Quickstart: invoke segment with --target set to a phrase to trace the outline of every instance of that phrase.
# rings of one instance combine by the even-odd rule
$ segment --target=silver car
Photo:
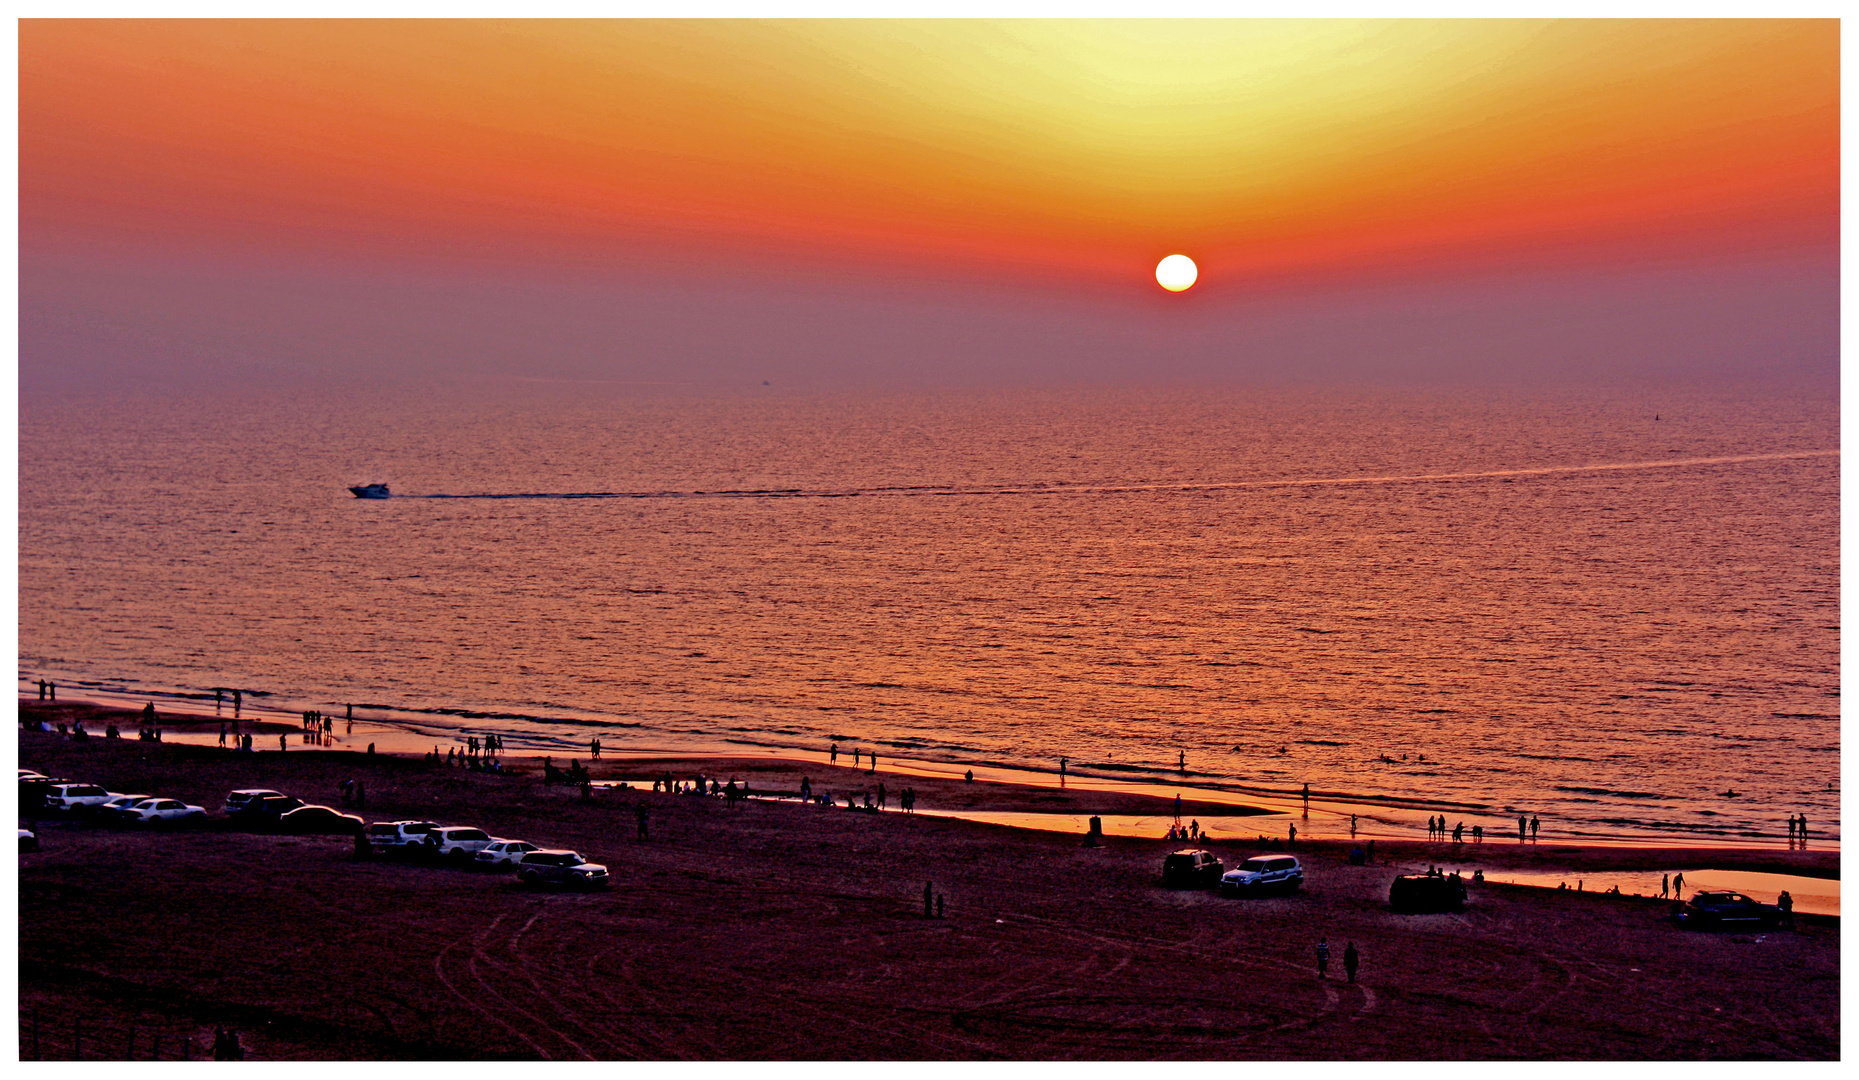
[[[1275,890],[1288,892],[1299,888],[1303,881],[1303,870],[1296,856],[1271,855],[1249,857],[1237,868],[1224,874],[1220,881],[1220,891],[1222,896],[1234,896]]]
[[[539,850],[537,846],[526,841],[497,838],[476,855],[476,865],[481,868],[507,869],[521,860],[526,853]]]

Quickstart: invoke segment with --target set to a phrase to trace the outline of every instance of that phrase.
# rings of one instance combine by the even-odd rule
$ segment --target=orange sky
[[[1192,253],[1208,285],[1459,268],[1732,256],[1833,245],[1838,211],[1838,29],[1836,21],[1520,22],[273,22],[24,21],[19,25],[21,248],[31,254],[100,243],[141,249],[335,252],[366,259],[492,259],[579,267],[678,257],[701,262],[805,263],[848,275],[910,273],[1077,283],[1141,280],[1162,253]]]

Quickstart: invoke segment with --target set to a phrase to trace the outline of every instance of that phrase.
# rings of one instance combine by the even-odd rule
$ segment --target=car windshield
[[[448,831],[447,836],[453,841],[476,841],[488,839],[488,835],[480,830],[474,829],[456,829]]]
[[[1263,872],[1267,867],[1269,861],[1265,859],[1255,858],[1246,860],[1242,865],[1240,869],[1245,871],[1258,872]]]

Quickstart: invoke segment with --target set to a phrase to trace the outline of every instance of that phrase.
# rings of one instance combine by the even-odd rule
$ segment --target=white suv
[[[1248,858],[1237,868],[1224,874],[1220,882],[1220,891],[1223,896],[1234,896],[1243,893],[1261,892],[1273,889],[1291,891],[1301,886],[1303,879],[1302,867],[1296,856],[1271,855]]]
[[[98,806],[114,798],[116,794],[94,784],[76,783],[63,783],[52,787],[47,793],[44,801],[47,808],[55,811],[70,812],[83,808]]]
[[[476,855],[494,842],[492,837],[481,829],[455,826],[435,829],[426,834],[425,841],[428,856],[437,860],[450,861],[462,865],[472,862]]]

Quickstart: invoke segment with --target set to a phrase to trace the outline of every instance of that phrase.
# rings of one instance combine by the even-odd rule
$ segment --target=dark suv
[[[1772,929],[1779,924],[1782,912],[1778,906],[1762,903],[1739,893],[1728,891],[1702,891],[1695,894],[1683,907],[1679,923],[1687,928],[1714,929],[1751,928],[1756,929]]]
[[[515,866],[519,882],[533,886],[548,884],[567,885],[582,888],[599,888],[608,885],[608,873],[605,865],[590,863],[574,850],[544,850],[528,851]]]
[[[1171,888],[1208,888],[1217,885],[1223,873],[1223,864],[1214,854],[1202,849],[1184,849],[1168,854],[1164,860],[1161,873],[1163,886]]]

